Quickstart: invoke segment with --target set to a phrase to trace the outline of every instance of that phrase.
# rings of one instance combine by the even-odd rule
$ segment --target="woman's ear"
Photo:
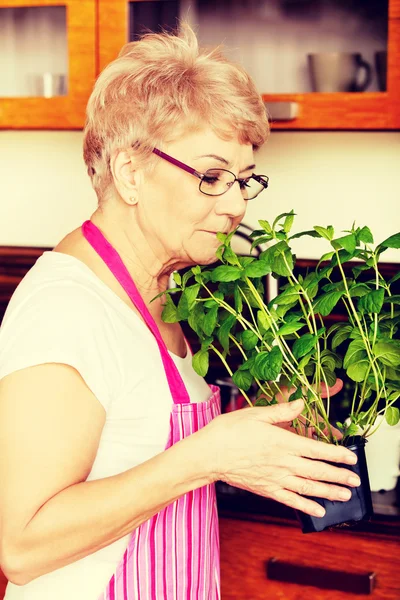
[[[110,163],[111,172],[114,180],[114,184],[119,194],[123,201],[130,205],[135,205],[138,201],[138,194],[141,177],[141,171],[135,168],[134,163],[130,155],[125,151],[119,151],[111,158]]]

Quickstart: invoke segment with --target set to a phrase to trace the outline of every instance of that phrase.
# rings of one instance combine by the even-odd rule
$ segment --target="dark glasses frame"
[[[207,176],[208,171],[215,171],[215,168],[209,169],[204,173],[200,172],[186,164],[158,149],[154,148],[152,152],[174,165],[184,170],[190,174],[200,179],[199,190],[202,193],[209,196],[220,196],[226,193],[230,188],[237,181],[241,184],[252,178],[264,187],[257,194],[248,200],[255,199],[264,189],[268,188],[269,182],[269,177],[265,175],[257,175],[253,173],[249,178],[237,178],[234,173],[226,169],[217,169],[220,170],[225,171],[231,174],[233,178],[232,185],[223,192],[219,194],[208,194],[201,189],[201,183]]]

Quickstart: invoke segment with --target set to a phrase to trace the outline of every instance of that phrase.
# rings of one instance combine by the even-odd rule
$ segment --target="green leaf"
[[[314,334],[307,333],[300,338],[296,340],[293,346],[293,354],[297,360],[307,354],[310,350],[314,348],[317,342],[317,338]]]
[[[343,363],[344,368],[346,369],[352,364],[367,357],[367,353],[365,349],[364,342],[361,340],[353,340],[349,345]]]
[[[253,240],[250,250],[253,250],[255,247],[268,242],[272,240],[273,239],[271,235],[263,235],[265,236],[258,237]]]
[[[221,266],[215,268],[211,275],[211,280],[214,282],[227,282],[234,281],[240,278],[243,272],[241,268],[232,266],[221,265]]]
[[[192,364],[193,368],[197,374],[204,378],[207,373],[209,366],[209,353],[206,349],[202,349],[193,355],[192,360]]]
[[[301,387],[298,387],[289,397],[289,402],[299,399],[303,397],[303,395]]]
[[[350,324],[346,321],[347,322],[342,322],[334,323],[329,329],[327,335],[328,336],[344,327],[348,327],[349,325]]]
[[[384,299],[384,303],[400,304],[400,295],[393,295],[389,297],[387,297]]]
[[[196,302],[200,288],[200,284],[196,284],[191,286],[186,287],[183,293],[187,300],[188,306],[190,312],[193,308]]]
[[[379,244],[379,245],[384,247],[387,248],[400,248],[400,232],[391,236]]]
[[[308,230],[306,231],[297,233],[289,237],[290,240],[298,238],[305,236],[310,236],[316,238],[322,237],[321,236],[317,231],[313,230]]]
[[[394,426],[397,425],[400,419],[400,413],[399,408],[393,406],[389,406],[391,407],[388,407],[385,413],[385,417],[386,421],[390,426]]]
[[[221,345],[225,352],[229,352],[229,335],[233,327],[236,322],[236,318],[235,315],[229,315],[222,323],[217,330],[217,337]]]
[[[241,342],[243,347],[246,351],[252,349],[257,345],[259,337],[252,331],[250,330],[244,330],[241,335]]]
[[[271,304],[283,305],[296,304],[296,303],[300,297],[299,291],[301,286],[298,284],[291,286],[287,287],[284,291],[271,301],[270,305]]]
[[[179,286],[181,285],[182,278],[179,272],[178,271],[174,271],[172,275],[173,277],[174,282]]]
[[[319,314],[325,316],[329,315],[340,299],[343,294],[343,290],[338,292],[330,292],[323,295],[318,298],[314,305],[314,312]]]
[[[205,314],[202,326],[203,330],[207,336],[211,336],[216,326],[217,322],[218,312],[219,306],[217,305],[208,310],[209,311]]]
[[[380,288],[377,290],[373,290],[364,296],[359,299],[357,307],[360,312],[371,314],[369,313],[379,313],[382,307],[384,299],[384,288]]]
[[[323,372],[325,376],[326,381],[329,387],[333,386],[336,382],[337,377],[336,376],[335,372],[327,367],[322,367]]]
[[[305,324],[303,322],[293,321],[292,322],[286,323],[278,330],[277,334],[281,336],[288,335],[298,331],[303,328]]]
[[[283,225],[283,229],[285,233],[289,233],[292,227],[295,215],[293,209],[286,217],[284,222]]]
[[[193,276],[192,269],[191,269],[184,273],[184,274],[182,278],[182,287],[185,288],[188,280]]]
[[[357,237],[359,241],[366,243],[374,243],[373,235],[372,234],[370,230],[367,226],[365,226],[357,233]]]
[[[292,253],[286,241],[280,241],[261,253],[259,258],[264,261],[270,266],[273,273],[281,276],[286,277],[292,274],[293,267],[294,265]]]
[[[242,371],[249,370],[253,367],[255,359],[255,356],[253,356],[246,360],[239,366],[239,370],[244,370]],[[258,391],[261,392],[261,390]]]
[[[351,297],[362,297],[371,291],[371,290],[368,285],[367,285],[363,283],[359,283],[349,288],[349,292]]]
[[[348,234],[350,235],[343,236],[334,240],[334,241],[339,243],[341,247],[343,247],[347,252],[352,253],[356,248],[357,242],[356,238],[354,234]]]
[[[188,318],[188,323],[191,328],[196,332],[198,336],[202,337],[203,333],[202,325],[204,317],[204,309],[202,303],[197,303],[194,307],[192,311],[190,311]]]
[[[230,246],[226,246],[225,249],[223,256],[224,261],[227,262],[232,265],[238,265],[239,263],[238,258],[236,254],[231,248]]]
[[[356,424],[352,423],[349,424],[349,425],[345,427],[344,434],[344,435],[348,436],[352,436],[357,435],[358,431],[358,427]]]
[[[351,331],[349,337],[351,339],[359,339],[362,337],[360,332],[358,328],[359,327],[353,327]]]
[[[263,311],[259,310],[258,312],[257,310],[257,324],[259,329],[262,334],[266,333],[270,328],[271,326],[271,321],[269,318]]]
[[[331,240],[333,236],[331,236],[329,230],[326,228],[319,226],[314,226],[315,231],[322,237],[328,240],[329,241]]]
[[[242,297],[239,286],[240,285],[236,285],[234,291],[234,296],[235,310],[239,313],[241,313],[243,308],[243,302]]]
[[[225,244],[226,238],[227,238],[227,234],[221,232],[217,232],[216,236],[219,241],[223,244]]]
[[[320,356],[321,356],[320,360],[322,365],[326,368],[331,371],[334,371],[336,366],[336,355],[335,355],[330,351],[326,349],[326,350],[322,351]]]
[[[364,359],[350,365],[346,371],[348,376],[354,381],[359,382],[363,381],[369,369],[369,361]]]
[[[201,267],[198,265],[197,265],[193,267],[192,268],[191,270],[194,275],[197,275],[201,273]]]
[[[259,225],[268,233],[271,234],[272,232],[272,228],[268,221],[264,220],[260,220],[258,221]]]
[[[337,331],[335,335],[333,336],[331,344],[332,349],[334,349],[338,347],[342,342],[349,338],[352,327],[351,325],[345,325],[347,326],[343,327]]]
[[[245,391],[249,390],[253,382],[253,377],[250,372],[251,371],[245,370],[237,370],[232,377],[233,383],[239,388]]]
[[[273,229],[274,229],[277,223],[284,217],[290,216],[294,216],[294,211],[292,210],[289,212],[285,212],[278,215],[275,219],[273,223]],[[262,223],[259,220],[260,224]]]
[[[224,245],[222,245],[218,247],[216,251],[216,258],[222,262],[223,260],[223,258],[226,248]]]
[[[390,367],[395,367],[395,368],[400,366],[400,343],[396,340],[388,340],[384,342],[380,342],[376,343],[373,347],[373,352],[376,358],[377,358],[384,364]]]
[[[244,272],[245,276],[251,278],[262,277],[266,275],[271,272],[271,267],[265,261],[261,260],[256,260],[250,264],[245,268]]]
[[[179,321],[178,313],[177,308],[169,294],[166,297],[166,304],[165,304],[161,315],[162,319],[165,323],[175,323]]]
[[[269,406],[270,404],[270,403],[265,397],[261,397],[259,398],[258,398],[254,405],[256,407],[260,407]]]
[[[314,352],[314,348],[313,350],[306,354],[299,362],[299,363],[298,367],[300,371],[306,367],[313,356]]]
[[[267,381],[268,380],[275,380],[280,373],[282,367],[283,357],[280,349],[278,346],[274,346],[270,352],[262,352],[258,353],[255,359],[253,367],[251,370],[252,374],[259,379]]]
[[[361,272],[362,272],[371,268],[368,265],[362,264],[353,268],[352,267],[352,271],[355,279],[356,278],[357,278]]]
[[[389,285],[390,285],[396,281],[400,279],[400,271],[395,275],[388,281]]]

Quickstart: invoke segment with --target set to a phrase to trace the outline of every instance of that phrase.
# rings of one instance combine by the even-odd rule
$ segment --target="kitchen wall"
[[[297,214],[294,230],[309,229],[314,225],[332,224],[338,230],[350,228],[354,220],[360,225],[369,225],[378,242],[400,229],[400,132],[279,132],[272,134],[257,156],[257,172],[270,175],[270,188],[254,201],[249,203],[245,223],[255,227],[259,218],[273,219],[278,213],[294,209]],[[68,232],[80,225],[96,209],[96,199],[85,170],[81,152],[82,132],[18,131],[1,131],[0,139],[0,245],[53,246]],[[327,249],[325,241],[307,237],[297,240],[295,249],[299,257],[316,258]],[[389,250],[381,257],[390,262],[399,262],[399,251]]]

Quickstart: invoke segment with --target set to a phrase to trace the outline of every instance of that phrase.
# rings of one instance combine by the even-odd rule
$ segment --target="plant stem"
[[[209,347],[217,354],[227,370],[231,377],[232,377],[233,373],[228,364],[223,356],[218,350],[216,347],[211,344]],[[251,407],[253,407],[253,405],[251,401],[245,391],[240,388],[239,389],[240,391]]]

